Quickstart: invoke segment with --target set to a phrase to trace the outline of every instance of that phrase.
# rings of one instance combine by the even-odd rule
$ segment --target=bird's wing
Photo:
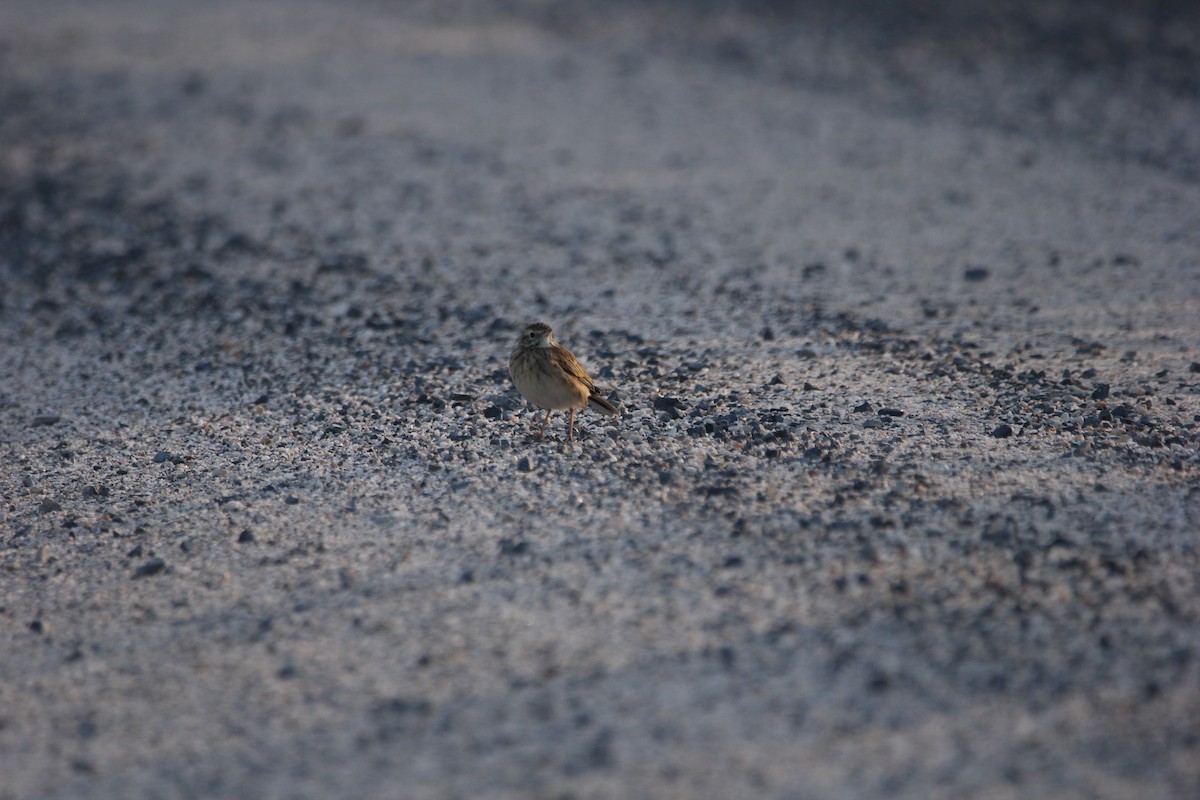
[[[560,346],[550,348],[550,352],[552,363],[565,373],[583,384],[590,392],[595,390],[595,385],[583,367],[570,351],[560,345]]]

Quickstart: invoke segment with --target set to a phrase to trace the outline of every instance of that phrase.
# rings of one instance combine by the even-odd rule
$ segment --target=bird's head
[[[549,347],[553,343],[552,330],[546,323],[538,322],[527,326],[521,335],[519,345],[523,347]]]

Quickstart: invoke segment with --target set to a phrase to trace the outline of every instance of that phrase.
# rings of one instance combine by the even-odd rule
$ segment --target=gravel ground
[[[465,2],[450,15],[438,2],[6,2],[0,17],[0,797],[1196,798],[1200,789],[1200,13],[1189,3],[961,3],[943,14],[930,2],[699,3]],[[626,411],[617,420],[584,411],[572,446],[557,418],[543,442],[507,375],[507,356],[523,324],[546,320]]]

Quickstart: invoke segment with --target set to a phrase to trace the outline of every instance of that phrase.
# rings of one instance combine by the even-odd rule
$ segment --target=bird
[[[569,350],[554,339],[551,327],[543,322],[536,322],[527,326],[521,334],[510,357],[509,370],[516,388],[525,399],[547,412],[539,429],[539,438],[544,438],[544,432],[553,410],[569,410],[568,442],[573,441],[574,412],[591,404],[612,417],[618,415],[620,410],[601,394],[581,364]]]

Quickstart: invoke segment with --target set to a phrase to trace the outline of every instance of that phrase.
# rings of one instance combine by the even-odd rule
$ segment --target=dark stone
[[[873,408],[869,401],[864,401],[864,402],[852,410],[856,413],[871,413],[873,410]]]
[[[50,513],[56,511],[61,510],[61,505],[56,501],[47,497],[40,502],[38,509],[40,513]]]
[[[526,456],[519,459],[517,463],[517,469],[519,472],[528,473],[534,471],[535,467],[530,458]]]
[[[161,557],[156,557],[149,560],[137,568],[134,573],[134,578],[139,578],[153,576],[163,572],[166,568],[166,563]]]
[[[300,501],[298,497],[292,496],[290,495],[285,498],[285,503],[288,505],[297,505]]]
[[[1132,418],[1135,413],[1135,409],[1127,404],[1123,403],[1109,411],[1113,417],[1120,420],[1127,420]]]
[[[654,400],[653,406],[655,410],[667,414],[667,419],[676,419],[681,417],[682,401],[677,398],[671,397],[659,397]]]
[[[1000,425],[992,431],[990,435],[995,438],[1008,438],[1012,436],[1014,432],[1013,428],[1009,424],[1005,423]]]
[[[878,409],[877,414],[881,416],[900,417],[904,416],[904,411],[897,408],[886,407]]]
[[[370,711],[370,716],[376,730],[376,735],[380,740],[387,741],[404,734],[410,730],[410,726],[420,724],[432,714],[433,707],[428,701],[396,697],[375,702]]]
[[[251,543],[255,541],[255,536],[249,529],[245,529],[240,532],[237,538],[237,543]]]
[[[39,415],[34,417],[31,423],[33,427],[48,426],[57,424],[62,418],[58,415],[51,415]]]
[[[612,742],[614,737],[611,729],[605,727],[597,735],[589,747],[587,755],[587,764],[590,768],[599,770],[611,768],[615,763],[615,757],[613,751]]]
[[[499,547],[501,555],[512,556],[524,554],[528,551],[528,543],[520,540],[515,541],[508,538],[504,538],[499,541]]]
[[[157,451],[153,458],[153,463],[163,463],[167,461],[171,458],[170,454],[167,451],[161,450]]]
[[[482,411],[485,418],[492,419],[499,419],[502,415],[502,409],[496,405],[492,405]]]
[[[1094,400],[1103,400],[1108,398],[1110,394],[1110,384],[1100,383],[1091,394],[1091,398]]]
[[[988,269],[983,267],[969,267],[964,270],[964,279],[969,282],[980,282],[985,280],[989,277],[990,273]]]
[[[700,486],[694,490],[694,493],[708,497],[731,495],[736,495],[738,491],[737,487],[730,485],[719,486],[717,485]]]
[[[733,555],[726,558],[723,563],[723,568],[737,568],[743,566],[744,562],[743,558],[737,555]]]
[[[718,651],[718,656],[724,669],[730,669],[736,664],[736,650],[730,646],[723,646]]]
[[[371,712],[372,716],[377,718],[394,716],[409,715],[427,716],[432,710],[431,704],[424,700],[410,700],[406,698],[392,698],[376,703]]]

